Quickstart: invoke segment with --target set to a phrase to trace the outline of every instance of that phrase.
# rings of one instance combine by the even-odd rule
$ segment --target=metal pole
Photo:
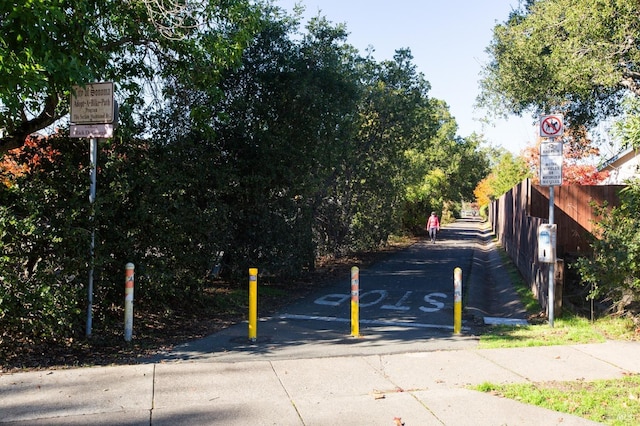
[[[548,312],[549,324],[553,329],[554,325],[555,283],[555,247],[552,247],[552,258],[549,265],[548,288]],[[549,186],[549,225],[554,225],[554,206],[555,202],[554,191],[554,186]],[[554,142],[556,138],[550,138],[550,142]],[[556,242],[552,241],[552,245]]]
[[[554,313],[555,277],[555,257],[554,255],[549,264],[548,289],[548,313],[549,323],[550,327],[554,327]],[[554,224],[554,186],[549,186],[549,224],[552,225]]]
[[[351,268],[351,337],[359,337],[359,269],[356,265]]]
[[[92,331],[92,319],[93,297],[94,254],[95,242],[95,229],[94,218],[95,216],[94,205],[96,194],[97,159],[97,139],[92,137],[89,141],[90,173],[90,191],[89,195],[90,209],[90,221],[91,231],[90,254],[89,268],[88,287],[88,299],[86,329],[86,336],[90,338]]]

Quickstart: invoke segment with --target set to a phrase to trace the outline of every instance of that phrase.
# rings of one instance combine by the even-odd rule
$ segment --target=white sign
[[[106,82],[102,83],[97,83],[87,84],[86,87],[74,86],[71,94],[70,113],[70,122],[77,124],[100,124],[113,123],[114,119],[114,103],[113,82]]]
[[[540,143],[540,154],[542,157],[547,156],[558,156],[562,157],[563,153],[563,142],[549,142],[547,143]]]
[[[540,144],[540,185],[545,186],[551,186],[562,185],[563,146],[563,142],[547,142]]]
[[[70,127],[70,138],[109,138],[113,137],[113,132],[114,128],[113,124],[99,124],[77,125],[72,124]]]
[[[560,156],[540,156],[540,184],[543,186],[551,186],[562,185],[562,168],[563,158]]]
[[[540,137],[547,138],[552,138],[559,137],[563,136],[564,130],[563,119],[563,115],[549,115],[547,116],[543,116],[540,121]]]
[[[557,225],[555,224],[541,224],[538,229],[538,261],[541,263],[554,263],[556,259]]]

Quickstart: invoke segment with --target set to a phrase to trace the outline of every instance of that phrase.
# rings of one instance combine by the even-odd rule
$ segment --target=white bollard
[[[134,263],[127,263],[125,267],[125,316],[124,335],[124,339],[126,342],[130,342],[132,338],[133,326],[133,311],[134,289]]]

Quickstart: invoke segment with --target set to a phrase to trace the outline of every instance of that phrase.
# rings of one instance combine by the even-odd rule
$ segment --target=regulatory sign
[[[547,142],[540,144],[540,153],[541,157],[548,156],[563,156],[563,142]]]
[[[562,168],[563,156],[552,155],[554,156],[540,156],[540,185],[545,186],[553,186],[562,185]]]
[[[70,119],[71,123],[80,124],[100,124],[113,123],[114,119],[114,103],[113,82],[89,83],[85,87],[79,86],[74,86],[71,94],[70,113]]]
[[[564,130],[563,119],[563,115],[549,115],[547,116],[543,116],[540,121],[540,137],[547,138],[552,138],[559,137],[563,136]]]

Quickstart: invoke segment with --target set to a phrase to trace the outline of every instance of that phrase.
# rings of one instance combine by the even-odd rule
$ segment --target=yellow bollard
[[[351,337],[359,337],[359,268],[355,266],[351,268]]]
[[[257,282],[258,268],[249,268],[249,324],[248,328],[249,340],[255,342],[257,338]]]
[[[454,270],[454,334],[461,334],[462,307],[462,269],[457,266]]]

